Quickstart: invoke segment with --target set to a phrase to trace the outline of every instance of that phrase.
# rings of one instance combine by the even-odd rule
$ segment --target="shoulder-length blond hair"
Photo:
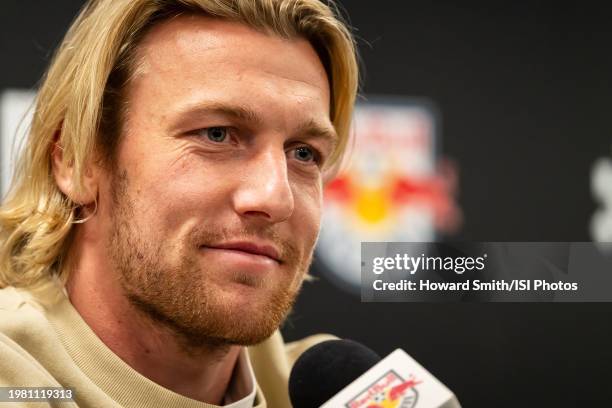
[[[335,5],[317,0],[91,0],[85,6],[69,29],[46,74],[36,99],[32,124],[8,194],[0,209],[0,288],[7,285],[35,288],[43,286],[54,274],[65,282],[68,272],[66,266],[73,227],[78,220],[78,205],[70,201],[58,188],[52,175],[51,156],[53,147],[57,141],[63,150],[63,158],[73,164],[74,185],[82,189],[82,176],[86,163],[100,152],[102,158],[111,159],[119,136],[121,113],[125,104],[121,93],[134,69],[135,50],[144,33],[157,22],[184,13],[202,13],[243,23],[256,29],[287,38],[302,37],[310,41],[327,70],[332,95],[330,116],[341,141],[331,162],[339,163],[347,144],[352,113],[358,87],[358,69],[354,41],[347,26],[342,22]]]

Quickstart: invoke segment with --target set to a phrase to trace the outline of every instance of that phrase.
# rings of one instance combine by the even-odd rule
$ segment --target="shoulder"
[[[32,294],[25,290],[12,287],[6,287],[0,290],[0,333],[9,337],[18,343],[27,342],[28,339],[37,334],[40,334],[40,330],[46,331],[51,329],[49,323],[44,314],[44,307],[36,299]]]
[[[26,385],[38,386],[47,385],[51,386],[57,384],[52,376],[45,370],[36,357],[37,351],[46,344],[52,343],[53,331],[42,310],[42,306],[24,291],[11,287],[0,289],[0,384],[5,386]]]
[[[14,310],[23,304],[25,300],[20,292],[15,288],[11,286],[8,286],[0,289],[0,311],[10,310]]]
[[[291,342],[286,344],[278,330],[272,336],[263,342],[255,346],[249,347],[248,351],[258,385],[262,391],[269,407],[287,407],[291,406],[288,393],[288,381],[292,366],[302,353],[310,347],[323,341],[337,338],[328,334],[319,334],[310,336],[300,340]]]
[[[297,341],[290,342],[285,345],[285,350],[290,367],[292,366],[302,353],[311,347],[322,342],[330,340],[335,340],[339,338],[335,336],[330,334],[315,334],[317,335],[312,335]]]
[[[329,334],[315,334],[299,340],[285,343],[279,331],[276,331],[272,336],[265,341],[255,346],[249,347],[249,353],[251,361],[256,365],[261,364],[267,368],[271,365],[277,366],[280,372],[288,372],[301,354],[309,348],[323,341],[338,339],[336,336]]]

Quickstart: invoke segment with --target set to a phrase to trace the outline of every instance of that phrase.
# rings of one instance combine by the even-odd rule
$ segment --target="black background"
[[[460,169],[460,206],[466,218],[461,232],[450,239],[472,241],[589,241],[588,224],[596,207],[590,191],[590,171],[595,158],[610,155],[612,128],[610,111],[612,107],[612,31],[609,10],[593,3],[527,2],[465,3],[445,1],[420,2],[353,0],[343,2],[356,32],[365,67],[364,93],[426,97],[435,102],[442,116],[442,153],[456,161]],[[282,330],[288,341],[313,333],[326,332],[359,340],[384,355],[398,346],[406,350],[455,392],[464,407],[570,407],[611,406],[608,366],[612,359],[612,304],[362,304],[321,277],[316,283],[307,283],[292,315]],[[0,27],[0,88],[34,88],[44,70],[52,49],[57,45],[83,1],[9,1],[2,1]],[[321,275],[316,266],[311,273]]]

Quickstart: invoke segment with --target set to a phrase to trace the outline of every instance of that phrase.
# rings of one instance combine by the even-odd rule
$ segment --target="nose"
[[[289,181],[286,155],[282,149],[274,149],[270,148],[253,157],[241,170],[243,172],[240,183],[233,196],[233,203],[235,211],[243,217],[254,219],[261,219],[271,223],[277,223],[288,219],[294,211],[294,197]]]

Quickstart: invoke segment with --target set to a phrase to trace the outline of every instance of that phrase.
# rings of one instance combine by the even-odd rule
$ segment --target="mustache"
[[[282,237],[276,230],[258,227],[244,226],[234,228],[222,227],[216,227],[208,225],[202,225],[193,229],[189,235],[190,242],[196,243],[197,247],[208,246],[216,246],[228,242],[246,241],[253,242],[265,242],[272,245],[278,250],[280,261],[288,264],[299,262],[301,253],[297,245],[288,238]]]

